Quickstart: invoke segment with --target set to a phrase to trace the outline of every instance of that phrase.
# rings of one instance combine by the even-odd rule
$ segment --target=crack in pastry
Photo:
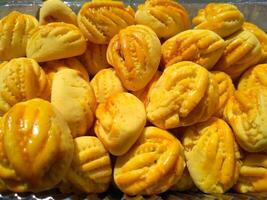
[[[181,178],[185,165],[183,153],[183,148],[178,139],[177,139],[168,132],[155,127],[146,127],[136,143],[127,153],[117,158],[114,171],[114,181],[121,191],[129,195],[149,195],[158,194],[166,191],[177,181]]]
[[[222,38],[214,32],[207,30],[187,30],[176,35],[164,42],[161,48],[162,52],[162,56],[161,63],[164,67],[167,67],[178,62],[183,61],[191,61],[196,63],[210,70],[216,63],[219,59],[223,53],[226,44]]]
[[[235,190],[240,193],[255,192],[266,192],[267,190],[267,155],[264,153],[251,153],[246,155],[244,159],[242,161],[242,165],[240,171],[240,175],[238,181],[234,187],[234,191]]]
[[[109,68],[107,69],[103,69],[98,72],[94,77],[91,82],[91,84],[95,94],[97,103],[101,103],[105,101],[106,101],[107,98],[117,93],[126,91],[121,82],[114,69],[113,68]]]
[[[266,76],[267,70],[267,64],[259,64],[261,65],[257,65],[249,69],[243,74],[239,80],[238,86],[238,90],[242,90],[243,91],[248,89],[249,88],[256,87],[260,86],[267,87],[267,80]]]
[[[114,67],[123,84],[126,89],[133,91],[139,90],[145,87],[152,78],[156,72],[160,61],[160,42],[156,35],[150,28],[143,25],[133,25],[126,28],[120,31],[117,35],[113,37],[109,44],[107,52],[107,57],[108,63]]]
[[[214,67],[214,70],[222,71],[226,73],[231,76],[232,79],[236,79],[247,69],[251,66],[252,66],[258,63],[262,57],[262,49],[261,45],[259,41],[254,34],[248,31],[240,31],[231,36],[227,38],[226,39],[226,47],[221,57]]]
[[[149,93],[147,106],[146,109],[148,119],[157,126],[164,129],[168,129],[193,124],[211,117],[214,112],[218,102],[218,88],[217,84],[207,70],[199,65],[187,61],[183,61],[170,66],[166,68],[161,76]]]
[[[15,58],[10,61],[4,64],[0,69],[0,114],[2,115],[10,109],[14,105],[19,102],[31,99],[37,97],[44,98],[46,99],[49,95],[50,91],[49,90],[49,85],[45,73],[35,60],[27,58]]]
[[[27,57],[32,58],[39,62],[43,62],[48,61],[60,59],[72,57],[80,55],[84,53],[86,49],[86,41],[82,33],[76,26],[62,22],[55,22],[44,25],[42,25],[36,28],[31,36],[28,41],[26,51]]]
[[[70,183],[74,185],[74,187],[81,191],[88,193],[100,193],[105,192],[108,188],[112,178],[112,172],[111,163],[109,155],[107,151],[103,145],[97,137],[88,136],[79,137],[74,139],[74,157],[71,166],[66,175],[67,179]]]
[[[223,193],[229,189],[234,185],[237,180],[238,175],[240,167],[240,163],[236,154],[236,147],[234,136],[230,128],[227,123],[220,119],[216,118],[212,118],[205,122],[197,124],[186,129],[185,133],[182,139],[182,143],[185,149],[185,156],[188,169],[191,176],[195,184],[202,192],[209,193]]]
[[[242,28],[242,26],[244,22],[244,18],[243,14],[239,11],[237,7],[231,4],[219,3],[209,3],[204,9],[200,9],[197,16],[193,18],[193,23],[196,27],[194,28],[199,29],[208,29],[215,32],[216,33],[222,37],[226,37],[229,36],[237,31]]]
[[[5,61],[7,61],[13,58],[22,57],[26,55],[26,47],[28,40],[32,33],[34,29],[38,26],[38,22],[33,16],[20,13],[21,12],[14,11],[9,14],[0,20],[0,60]]]
[[[98,44],[108,44],[112,37],[118,33],[122,29],[126,28],[126,27],[135,23],[134,16],[134,11],[130,6],[126,7],[123,2],[113,1],[105,0],[107,1],[99,1],[95,0],[95,1],[84,3],[78,14],[78,24],[80,28],[84,35],[90,42]]]
[[[83,79],[80,73],[75,70],[71,69],[62,69],[55,73],[53,80],[51,94],[51,103],[59,110],[69,126],[73,137],[81,136],[85,134],[88,129],[93,125],[94,118],[94,114],[96,107],[96,101],[95,97],[94,92],[89,82]]]
[[[219,102],[216,113],[214,115],[218,117],[222,117],[223,115],[224,108],[226,104],[230,97],[234,94],[235,88],[231,79],[226,73],[218,71],[211,71],[216,82],[217,82],[219,91]]]
[[[230,98],[225,107],[224,112],[224,117],[230,125],[235,133],[236,139],[240,146],[244,149],[249,152],[258,152],[266,150],[267,138],[267,122],[266,124],[267,114],[266,110],[267,106],[267,89],[263,87],[254,87],[249,89],[245,91],[236,91],[234,95]]]
[[[129,93],[124,92],[115,94],[102,103],[99,104],[96,111],[96,116],[97,120],[95,124],[95,130],[96,134],[101,141],[104,145],[107,150],[112,154],[116,156],[125,154],[135,142],[141,134],[146,122],[146,115],[144,106],[142,102],[138,98],[133,95]]]
[[[247,22],[245,22],[242,27],[244,31],[245,30],[249,31],[255,35],[261,44],[262,48],[262,57],[260,61],[260,63],[262,63],[266,62],[267,56],[267,35],[264,31],[254,24]]]
[[[106,54],[108,45],[104,45],[91,43],[88,42],[87,44],[87,48],[84,54],[79,57],[79,59],[83,64],[86,68],[89,74],[93,76],[102,69],[109,68],[110,66],[107,61]]]
[[[43,191],[53,188],[62,179],[71,163],[73,151],[73,140],[71,136],[70,131],[66,123],[56,109],[47,101],[40,99],[33,99],[28,101],[19,103],[14,106],[4,115],[3,122],[3,145],[8,161],[18,175],[19,178],[29,186],[24,191]],[[12,181],[2,179],[9,188],[9,184],[13,186]]]
[[[77,18],[76,14],[72,11],[72,9],[65,4],[64,3],[63,1],[59,0],[48,0],[44,2],[40,9],[39,16],[39,24],[42,25],[43,25],[54,22],[63,22],[71,24],[77,25]]]
[[[143,4],[139,4],[138,8],[135,14],[135,19],[138,24],[142,24],[147,26],[151,28],[156,33],[159,38],[168,38],[173,36],[180,32],[181,32],[189,28],[190,24],[188,13],[184,7],[176,2],[171,0],[148,0]]]

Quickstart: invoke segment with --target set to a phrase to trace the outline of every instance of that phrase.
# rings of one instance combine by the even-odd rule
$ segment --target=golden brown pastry
[[[48,81],[44,72],[35,60],[28,58],[15,58],[8,62],[4,64],[0,69],[0,114],[1,116],[6,112],[14,105],[19,102],[27,100],[38,97],[44,98],[48,97],[50,92],[49,87]]]
[[[19,103],[14,106],[4,115],[3,122],[3,144],[7,159],[19,177],[28,184],[27,191],[43,191],[53,188],[65,175],[71,163],[73,152],[73,140],[67,124],[56,109],[47,101],[40,99],[33,99],[28,101]],[[4,180],[9,189],[10,182]]]
[[[164,129],[176,128],[182,126],[186,126],[206,120],[212,116],[216,110],[219,98],[218,86],[211,74],[204,68],[194,63],[186,61],[183,61],[170,66],[166,68],[161,76],[149,93],[147,106],[146,109],[148,119],[157,126]]]
[[[229,124],[232,128],[235,135],[237,141],[241,147],[245,150],[249,152],[258,152],[262,151],[267,150],[267,109],[266,111],[267,103],[267,89],[263,87],[256,87],[243,91],[236,91],[234,95],[229,99],[225,107],[224,112],[224,117]]]
[[[120,31],[117,35],[113,37],[109,44],[107,52],[107,57],[108,63],[114,67],[123,84],[125,88],[132,91],[136,91],[141,89],[145,87],[152,78],[156,72],[160,61],[161,53],[161,45],[159,40],[157,36],[150,28],[143,25],[134,25],[126,28]]]
[[[226,44],[227,44],[222,56],[216,64],[214,68],[214,70],[222,71],[226,73],[231,76],[232,80],[237,78],[249,67],[254,65],[258,63],[262,57],[262,50],[261,45],[259,41],[254,34],[248,31],[241,31],[237,33],[236,33],[228,38],[226,40]]]
[[[187,168],[188,167],[186,167],[183,172],[183,174],[179,181],[174,184],[170,189],[170,190],[175,191],[181,191],[181,192],[195,189],[195,185],[191,177],[190,176],[189,172]]]
[[[74,187],[83,192],[90,193],[99,193],[104,192],[107,190],[112,178],[112,172],[111,163],[109,155],[107,151],[103,145],[97,137],[89,136],[79,137],[74,139],[74,153],[73,160],[71,166],[66,175],[67,179]]]
[[[162,74],[162,72],[161,71],[157,71],[154,75],[150,81],[145,87],[145,88],[142,89],[137,91],[132,92],[135,96],[139,98],[144,104],[146,106],[148,102],[148,99],[149,93],[156,83]]]
[[[20,13],[21,12],[13,11],[3,18],[1,19],[0,24],[0,33],[1,31],[0,40],[0,60],[3,61],[7,61],[13,58],[22,57],[26,55],[26,47],[28,40],[28,39],[31,35],[33,31],[38,25],[38,21],[33,16]]]
[[[59,0],[48,0],[44,2],[40,9],[39,16],[39,23],[40,25],[44,25],[53,22],[63,22],[71,24],[77,25],[77,18],[76,14],[72,11],[72,9],[65,4],[64,3],[63,1]]]
[[[95,126],[95,130],[96,134],[101,141],[104,145],[107,150],[112,154],[116,156],[122,155],[126,153],[136,141],[140,135],[146,123],[146,115],[144,106],[142,102],[138,98],[133,95],[129,93],[123,92],[125,93],[117,93],[110,97],[104,102],[99,104],[96,111],[96,116],[97,120]]]
[[[46,25],[42,25],[36,28],[31,36],[28,41],[26,51],[27,57],[32,58],[39,62],[43,62],[60,59],[72,57],[80,55],[84,53],[86,49],[86,40],[81,32],[76,26],[62,22],[54,22]]]
[[[193,23],[196,27],[194,28],[199,29],[208,29],[215,32],[216,33],[222,37],[226,37],[241,29],[244,22],[244,17],[237,7],[232,4],[220,3],[209,3],[204,9],[200,9],[197,16],[193,18]]]
[[[107,69],[103,69],[98,72],[94,77],[91,82],[91,85],[94,91],[96,98],[97,103],[101,103],[105,101],[106,101],[107,98],[117,93],[126,91],[121,82],[114,69],[113,68],[109,68]]]
[[[137,24],[142,24],[147,26],[151,28],[156,33],[159,38],[168,38],[173,36],[180,32],[181,32],[189,28],[190,24],[190,21],[188,13],[184,7],[178,3],[174,1],[170,0],[148,0],[143,4],[139,4],[138,8],[135,14],[135,19]]]
[[[219,59],[223,53],[226,44],[222,38],[214,32],[207,30],[188,30],[178,34],[164,42],[161,49],[162,51],[162,57],[161,64],[166,67],[181,61],[191,61],[196,63],[210,70],[216,63]]]
[[[179,140],[166,131],[155,127],[146,127],[136,143],[127,153],[117,158],[114,171],[114,180],[118,188],[124,193],[130,195],[136,195],[140,194],[145,195],[149,195],[158,194],[167,191],[176,182],[181,178],[185,165],[183,152],[183,148]]]
[[[214,115],[220,118],[221,116],[222,118],[223,114],[224,108],[229,98],[234,94],[235,88],[232,81],[230,76],[223,72],[219,71],[211,71],[216,82],[217,82],[219,91],[219,103],[217,109],[217,110]]]
[[[249,69],[243,74],[239,80],[238,86],[238,90],[246,90],[250,88],[260,86],[267,87],[267,79],[266,75],[267,71],[267,64],[259,64],[261,65],[257,65]]]
[[[80,60],[86,68],[89,74],[93,76],[102,69],[109,68],[110,66],[107,61],[106,57],[107,45],[105,45],[90,43],[88,41],[87,46],[87,48],[84,54],[82,54],[79,58]]]
[[[96,101],[94,93],[90,83],[83,79],[80,73],[75,70],[71,69],[63,69],[54,74],[51,93],[51,102],[60,112],[68,124],[70,128],[72,136],[75,137],[85,135],[86,131],[93,125],[94,118],[94,114],[96,107]]]
[[[254,24],[247,22],[245,22],[242,27],[245,30],[252,32],[257,38],[261,44],[262,48],[262,57],[260,62],[266,62],[267,56],[267,35],[264,31]]]
[[[126,7],[123,2],[107,0],[99,1],[95,0],[91,2],[84,3],[80,10],[78,14],[78,23],[79,27],[85,36],[90,42],[98,44],[108,44],[111,38],[115,35],[122,29],[126,28],[126,27],[135,23],[134,14],[134,10],[130,6]]]
[[[190,127],[186,130],[182,140],[185,150],[185,156],[188,169],[191,176],[195,184],[202,192],[209,193],[223,193],[229,189],[234,185],[237,180],[240,167],[240,162],[236,156],[235,141],[234,136],[230,128],[226,122],[218,118],[212,118],[207,121]]]
[[[240,175],[237,183],[234,187],[235,190],[240,193],[255,192],[267,192],[267,155],[263,153],[255,153],[253,154],[249,154],[244,158],[240,171]]]

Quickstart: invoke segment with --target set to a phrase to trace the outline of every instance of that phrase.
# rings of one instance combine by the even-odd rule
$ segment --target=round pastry
[[[155,127],[146,127],[136,143],[134,145],[127,153],[117,158],[114,171],[114,180],[118,188],[124,193],[130,195],[149,195],[158,194],[166,191],[181,178],[185,165],[183,152],[183,148],[178,139],[173,136],[168,132]]]
[[[19,102],[27,100],[38,97],[43,98],[47,98],[50,92],[49,89],[49,85],[45,73],[42,69],[34,59],[24,58],[15,58],[8,62],[4,64],[0,69],[0,114],[1,116],[6,112],[14,105]]]
[[[223,53],[226,44],[222,38],[214,32],[207,30],[188,30],[178,34],[164,42],[161,49],[162,51],[162,57],[161,64],[165,67],[176,63],[182,61],[191,61],[196,63],[210,70],[216,63],[219,59]]]
[[[109,44],[107,52],[107,57],[108,63],[114,67],[123,84],[125,88],[132,91],[136,91],[141,89],[145,87],[152,78],[156,72],[160,61],[161,53],[161,45],[159,40],[156,34],[149,28],[143,25],[134,25],[126,28],[120,31],[117,35],[113,37]]]
[[[110,66],[107,61],[106,57],[107,45],[96,44],[92,43],[87,43],[87,48],[84,54],[82,54],[79,58],[80,60],[86,68],[89,74],[93,76],[102,69],[109,68]]]
[[[135,19],[138,24],[142,24],[147,26],[151,28],[156,33],[159,38],[168,38],[173,36],[180,32],[181,32],[189,28],[190,24],[190,21],[188,13],[184,7],[178,3],[174,1],[170,0],[148,0],[143,4],[139,4],[138,8],[135,14]]]
[[[240,171],[240,175],[237,183],[234,187],[235,190],[240,193],[255,192],[267,192],[267,155],[263,153],[253,153],[255,154],[250,154],[246,155],[242,163],[242,165]]]
[[[31,36],[28,41],[26,51],[27,57],[32,58],[39,62],[43,62],[60,59],[77,56],[83,54],[86,49],[86,40],[81,32],[76,26],[62,22],[55,22],[44,25],[42,25],[36,28]]]
[[[77,17],[76,15],[63,1],[59,0],[48,0],[44,2],[40,9],[39,16],[39,24],[42,25],[43,25],[54,22],[63,22],[71,24],[77,25]]]
[[[246,90],[249,88],[260,86],[262,86],[267,87],[267,79],[266,75],[267,71],[267,64],[259,64],[261,65],[256,65],[256,66],[249,69],[245,72],[239,80],[238,86],[238,90]]]
[[[85,135],[87,130],[93,125],[94,119],[94,114],[96,107],[96,101],[94,93],[92,88],[89,82],[83,79],[79,72],[75,70],[71,69],[63,69],[55,73],[53,80],[51,94],[51,102],[60,112],[68,124],[70,128],[72,136],[75,137]]]
[[[230,97],[234,94],[235,88],[232,81],[230,76],[223,72],[217,71],[211,71],[216,82],[217,82],[219,91],[219,103],[217,109],[217,110],[214,115],[218,117],[222,117],[223,115],[224,108],[226,104]]]
[[[38,25],[38,21],[33,16],[20,13],[21,12],[13,11],[3,18],[1,19],[0,24],[0,33],[1,31],[0,40],[0,60],[3,61],[7,61],[13,58],[22,57],[26,55],[26,46],[29,38],[33,32],[33,31]]]
[[[71,166],[66,175],[67,179],[74,187],[83,192],[90,193],[101,193],[107,190],[112,178],[112,172],[111,163],[109,155],[107,151],[103,145],[97,137],[89,136],[79,137],[74,139],[74,155],[73,160]]]
[[[78,14],[78,24],[80,28],[84,35],[90,42],[98,44],[108,44],[111,38],[115,35],[122,29],[126,28],[126,27],[135,23],[134,14],[134,10],[129,6],[126,8],[123,2],[107,0],[101,1],[93,0],[95,1],[84,3],[80,10]]]
[[[234,185],[237,180],[240,167],[240,162],[236,156],[235,139],[230,127],[223,120],[216,118],[212,118],[207,121],[190,127],[186,129],[185,133],[182,139],[182,143],[185,149],[185,156],[188,169],[191,176],[195,184],[202,192],[209,193],[223,193],[229,189]]]
[[[195,189],[195,185],[191,177],[190,176],[189,172],[187,168],[187,166],[184,170],[183,174],[179,181],[174,184],[170,189],[170,190],[175,191],[179,191],[181,192]]]
[[[200,9],[196,17],[194,17],[192,22],[196,27],[194,28],[199,29],[208,29],[215,32],[216,33],[222,37],[226,37],[241,29],[244,22],[244,17],[237,7],[232,4],[218,3],[209,3],[204,9]]]
[[[262,48],[262,57],[260,62],[266,62],[267,56],[267,35],[264,31],[254,24],[247,22],[245,22],[242,27],[245,30],[249,31],[255,35],[261,44]]]
[[[7,159],[12,166],[19,177],[29,185],[28,191],[42,191],[50,189],[57,185],[65,175],[71,163],[73,152],[73,140],[68,126],[59,113],[49,102],[41,99],[33,99],[28,101],[19,103],[14,106],[4,115],[3,122],[3,144]]]
[[[125,93],[118,93],[110,97],[104,102],[99,104],[96,111],[96,116],[97,120],[95,126],[95,130],[96,134],[101,141],[104,145],[107,150],[113,155],[117,156],[125,154],[131,147],[136,141],[140,135],[146,123],[146,115],[144,106],[142,102],[138,98],[133,95],[129,93],[123,92]]]
[[[259,152],[267,150],[267,109],[266,111],[267,103],[267,89],[263,87],[256,87],[243,91],[236,91],[234,95],[229,99],[225,107],[224,112],[224,117],[230,125],[235,133],[236,139],[240,146],[245,150],[249,152]]]
[[[254,34],[248,31],[241,31],[237,33],[236,33],[228,38],[226,40],[226,47],[221,57],[214,67],[215,70],[222,71],[226,73],[231,76],[232,80],[237,78],[248,68],[258,63],[262,57],[262,50],[261,45],[259,41]]]
[[[103,69],[98,72],[94,77],[91,82],[91,85],[94,91],[96,98],[97,103],[101,103],[103,102],[109,97],[115,94],[120,92],[124,92],[125,90],[119,78],[116,74],[115,70],[113,68],[109,68],[107,69]]]
[[[162,72],[161,71],[157,71],[154,75],[150,81],[145,87],[145,88],[142,89],[137,91],[131,92],[137,97],[144,103],[145,106],[145,108],[148,102],[148,98],[150,90],[152,89],[162,74]]]
[[[176,128],[182,126],[186,126],[206,120],[212,116],[216,110],[219,99],[218,86],[209,72],[204,68],[194,63],[186,61],[183,61],[170,66],[166,68],[160,78],[149,92],[148,101],[146,109],[148,119],[157,126],[164,129]]]

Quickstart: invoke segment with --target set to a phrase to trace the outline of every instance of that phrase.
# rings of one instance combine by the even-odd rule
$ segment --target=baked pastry
[[[71,24],[77,25],[77,18],[76,14],[72,11],[72,9],[67,6],[63,1],[59,0],[48,0],[44,2],[40,9],[39,16],[39,23],[40,25],[44,25],[53,22],[63,22]]]
[[[262,50],[262,57],[260,62],[261,62],[265,63],[267,58],[267,35],[264,31],[254,24],[247,22],[245,22],[242,27],[244,31],[245,30],[252,32],[257,38],[261,44]]]
[[[246,90],[249,88],[260,86],[267,87],[267,80],[266,76],[267,70],[267,64],[259,64],[261,65],[256,65],[256,66],[249,69],[243,74],[239,80],[238,86],[238,90]]]
[[[107,61],[106,57],[107,45],[105,45],[90,43],[88,41],[87,46],[87,48],[84,54],[82,54],[79,58],[80,60],[86,68],[89,74],[93,76],[102,69],[109,68],[110,66]]]
[[[180,32],[181,32],[189,28],[190,24],[190,21],[188,13],[184,7],[178,3],[172,0],[148,0],[143,4],[139,4],[138,8],[135,14],[135,19],[137,24],[142,24],[147,26],[151,28],[156,33],[159,38],[168,38],[173,36]]]
[[[38,26],[38,22],[37,19],[30,15],[23,14],[19,12],[15,11],[13,11],[3,18],[1,19],[0,24],[0,33],[1,31],[0,40],[0,60],[3,61],[7,61],[13,58],[22,57],[26,55],[26,47],[28,40],[28,39],[31,35],[34,29]]]
[[[253,153],[255,154],[250,154],[246,155],[242,163],[242,165],[240,171],[240,175],[237,183],[234,187],[235,190],[240,193],[255,192],[267,192],[267,155],[263,153]]]
[[[232,128],[235,135],[237,141],[241,147],[245,150],[249,152],[259,152],[267,150],[267,113],[266,109],[267,103],[267,89],[263,87],[255,87],[244,91],[236,91],[234,95],[229,99],[225,107],[224,112],[224,117],[229,124]]]
[[[127,153],[121,156],[117,157],[114,170],[114,180],[118,188],[124,193],[130,195],[149,195],[158,194],[167,191],[176,182],[181,178],[185,165],[183,152],[183,148],[179,140],[166,131],[155,127],[146,127],[136,143],[134,145]]]
[[[183,172],[183,174],[179,181],[174,184],[170,189],[170,190],[175,191],[181,191],[181,192],[190,190],[194,190],[196,188],[194,183],[191,177],[187,168],[188,167],[186,167]]]
[[[86,41],[83,35],[79,29],[74,25],[61,22],[54,22],[46,25],[42,25],[36,28],[31,36],[28,41],[26,51],[27,57],[32,58],[39,62],[43,62],[60,59],[77,56],[83,54],[86,49]]]
[[[108,63],[114,67],[123,84],[125,88],[132,91],[136,91],[141,89],[145,87],[152,78],[156,72],[160,61],[161,53],[161,45],[159,40],[157,36],[150,28],[143,25],[133,25],[126,28],[120,31],[117,35],[113,37],[109,44],[107,52],[107,57]]]
[[[109,97],[117,93],[126,91],[123,86],[121,82],[114,69],[113,68],[109,68],[107,69],[103,69],[98,72],[91,81],[91,85],[94,91],[96,98],[97,103],[101,103],[103,102]]]
[[[223,193],[229,189],[234,185],[237,180],[240,167],[240,162],[236,156],[235,140],[231,129],[226,122],[218,118],[212,118],[205,122],[197,124],[186,129],[186,130],[182,139],[182,143],[185,149],[185,156],[188,169],[191,176],[195,184],[202,192],[209,193]]]
[[[236,6],[232,4],[220,3],[209,3],[204,9],[200,9],[196,17],[194,17],[192,22],[196,27],[194,28],[199,29],[208,29],[215,32],[216,33],[222,37],[226,37],[241,29],[244,22],[244,17],[243,15]]]
[[[219,59],[223,53],[226,44],[222,38],[214,32],[207,30],[196,30],[188,30],[180,33],[169,39],[163,43],[162,48],[162,57],[161,64],[166,67],[181,61],[191,61],[196,63],[210,70],[216,63]]]
[[[26,58],[15,58],[8,62],[4,64],[0,69],[0,114],[1,116],[5,113],[14,105],[19,102],[27,100],[38,97],[46,99],[49,95],[50,91],[49,90],[49,86],[48,81],[44,72],[42,69],[34,59]]]
[[[155,125],[163,129],[168,129],[191,125],[198,122],[204,121],[211,117],[216,110],[219,99],[218,86],[211,74],[204,68],[194,63],[186,61],[183,61],[170,66],[166,68],[161,76],[149,93],[146,109],[148,119]]]
[[[94,93],[90,83],[83,79],[79,72],[75,70],[71,69],[63,69],[55,73],[53,80],[51,94],[51,102],[60,112],[68,124],[70,128],[72,136],[75,137],[85,135],[86,131],[93,125],[94,118],[94,114],[96,107],[96,101]]]
[[[29,186],[27,190],[36,192],[50,189],[57,185],[66,173],[71,163],[73,152],[73,140],[68,126],[59,113],[49,102],[41,99],[34,99],[19,103],[14,106],[4,115],[3,122],[3,144],[7,159],[10,164],[21,179],[26,182]],[[6,182],[8,187],[9,181]]]
[[[118,33],[122,29],[126,28],[126,27],[135,23],[134,14],[134,10],[130,6],[126,7],[123,2],[109,0],[99,1],[95,0],[91,2],[84,3],[80,10],[78,14],[78,25],[86,38],[92,43],[101,44],[108,44],[112,37]]]
[[[222,71],[226,73],[231,76],[232,80],[237,78],[248,68],[258,63],[262,57],[262,50],[261,45],[259,41],[254,34],[249,31],[241,31],[237,33],[236,33],[228,38],[226,40],[226,44],[227,44],[222,56],[216,64],[214,68],[214,70]]]
[[[133,95],[129,93],[123,92],[125,93],[117,93],[110,97],[104,102],[99,104],[96,111],[96,116],[97,120],[95,126],[95,130],[96,134],[101,141],[104,145],[107,150],[113,155],[117,156],[125,154],[131,147],[136,141],[140,135],[146,123],[146,115],[144,106],[142,102],[138,98]]]
[[[91,193],[99,193],[104,192],[107,190],[112,178],[112,172],[111,163],[109,155],[107,151],[103,145],[97,137],[89,136],[79,137],[74,139],[74,154],[72,163],[70,168],[67,173],[66,177],[69,182],[76,188],[82,192]]]
[[[232,81],[230,76],[223,72],[219,71],[211,71],[216,82],[217,82],[219,90],[219,103],[217,109],[217,110],[214,115],[220,118],[224,115],[223,114],[224,108],[226,104],[230,97],[234,94],[235,88]]]
[[[157,71],[154,75],[150,81],[145,87],[145,88],[142,89],[137,91],[132,92],[135,96],[139,98],[144,104],[146,106],[148,102],[148,99],[149,93],[156,83],[162,74],[162,72],[161,71]]]

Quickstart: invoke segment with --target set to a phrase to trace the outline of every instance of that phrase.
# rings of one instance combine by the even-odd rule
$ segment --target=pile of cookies
[[[47,0],[42,5],[39,15],[39,21],[33,16],[14,11],[0,20],[0,128],[0,191],[37,192],[57,188],[64,192],[103,193],[112,185],[118,188],[127,195],[148,195],[159,194],[169,190],[179,191],[198,190],[207,193],[224,193],[231,188],[240,193],[267,191],[267,34],[256,25],[246,22],[243,15],[235,5],[212,2],[201,9],[191,22],[187,10],[177,2],[170,0],[148,0],[135,10],[119,1],[99,0],[84,3],[77,15],[60,0]]]

